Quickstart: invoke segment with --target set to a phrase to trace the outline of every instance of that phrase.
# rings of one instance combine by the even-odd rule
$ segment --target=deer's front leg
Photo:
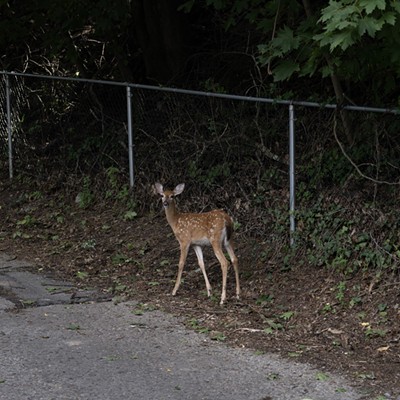
[[[180,251],[181,251],[179,263],[178,268],[178,273],[175,285],[173,290],[172,295],[175,296],[177,291],[179,288],[181,281],[182,274],[185,263],[187,256],[189,248],[189,244],[180,243]]]

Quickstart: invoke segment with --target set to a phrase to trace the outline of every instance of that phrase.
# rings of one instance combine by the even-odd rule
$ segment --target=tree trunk
[[[344,94],[340,79],[338,77],[334,71],[334,66],[333,68],[332,62],[328,54],[324,52],[324,57],[331,71],[331,79],[334,90],[337,103],[340,106],[344,104],[345,97]],[[353,144],[354,140],[353,136],[351,133],[350,123],[348,115],[345,110],[341,110],[340,113],[341,118],[346,136],[349,144]],[[311,5],[309,0],[303,0],[303,5],[307,18],[310,18],[312,15],[312,10]]]

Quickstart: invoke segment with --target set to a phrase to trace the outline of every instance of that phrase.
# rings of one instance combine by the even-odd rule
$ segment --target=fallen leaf
[[[327,331],[333,334],[338,335],[345,333],[341,330],[332,328],[328,328]]]
[[[377,349],[378,352],[383,352],[387,351],[390,347],[391,346],[383,346]]]

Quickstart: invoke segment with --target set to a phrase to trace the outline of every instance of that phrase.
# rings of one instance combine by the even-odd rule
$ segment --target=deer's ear
[[[154,188],[155,186],[156,193],[159,193],[157,194],[163,195],[164,191],[163,189],[163,185],[159,183],[155,183]]]
[[[186,184],[182,183],[178,185],[177,185],[174,190],[174,192],[173,190],[174,195],[178,195],[182,193],[184,189],[185,185]]]

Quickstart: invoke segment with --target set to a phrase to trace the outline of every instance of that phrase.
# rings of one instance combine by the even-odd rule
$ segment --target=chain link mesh
[[[140,188],[148,187],[157,179],[170,186],[183,181],[195,188],[191,195],[202,193],[204,204],[212,197],[217,205],[227,202],[226,187],[231,196],[249,204],[260,198],[261,203],[267,197],[273,201],[274,196],[264,196],[274,190],[288,192],[288,107],[282,105],[203,96],[131,87],[135,177],[135,184]],[[31,170],[36,174],[49,174],[55,170],[85,174],[113,166],[128,175],[127,112],[126,87],[90,81],[58,80],[10,74],[13,145],[15,169]],[[346,111],[355,142],[350,144],[340,123],[335,131],[335,111],[323,108],[319,109],[295,106],[296,161],[297,184],[300,190],[318,189],[330,180],[334,184],[340,184],[340,177],[355,177],[360,172],[378,181],[398,181],[399,119],[396,115]],[[2,73],[0,93],[1,108],[0,133],[2,158],[7,161],[7,128],[5,78]],[[346,144],[348,160],[341,155],[340,141]],[[357,171],[351,162],[360,167]]]
[[[32,169],[41,173],[51,173],[51,169],[60,168],[86,173],[103,166],[114,164],[124,166],[126,155],[126,91],[124,87],[62,80],[52,80],[10,75],[13,143],[14,159],[19,168]],[[3,115],[1,129],[2,149],[3,153],[7,137],[6,116]],[[2,101],[5,94],[3,89],[0,94]]]

